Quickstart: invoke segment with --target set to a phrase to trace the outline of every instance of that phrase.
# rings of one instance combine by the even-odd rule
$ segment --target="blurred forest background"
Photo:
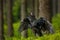
[[[0,0],[0,40],[60,40],[60,0]],[[28,15],[32,12],[34,14],[37,19],[41,17],[41,16],[44,17],[52,23],[55,33],[56,34],[51,35],[51,34],[49,35],[45,35],[41,37],[34,37],[33,34],[30,33],[32,33],[30,29],[28,32],[29,36],[27,39],[22,37],[18,34],[20,34],[18,31],[18,29],[20,25],[21,19],[22,21],[25,17],[30,16]]]

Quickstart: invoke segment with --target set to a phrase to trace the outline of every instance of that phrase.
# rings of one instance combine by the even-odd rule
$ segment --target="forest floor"
[[[13,24],[14,30],[14,37],[7,37],[7,25],[4,25],[4,35],[6,40],[60,40],[60,14],[57,14],[57,15],[53,17],[52,22],[53,27],[55,32],[54,34],[45,35],[41,37],[35,37],[29,28],[28,33],[29,37],[27,38],[25,38],[21,37],[19,32],[18,31],[19,25],[20,27],[20,22],[19,21]]]

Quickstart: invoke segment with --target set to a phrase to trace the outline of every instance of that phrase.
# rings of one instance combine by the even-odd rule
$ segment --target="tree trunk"
[[[4,33],[3,22],[3,0],[0,0],[0,40],[4,40]]]
[[[57,14],[58,12],[58,0],[52,0],[52,4],[53,10],[53,16]]]
[[[38,20],[39,16],[39,0],[35,0],[35,16]]]
[[[25,17],[26,19],[27,13],[27,0],[21,0],[21,20],[22,22]],[[28,35],[27,34],[27,30],[23,30],[25,31],[21,32],[21,34],[23,37],[27,37]]]
[[[57,5],[58,13],[60,13],[60,0],[56,0],[57,2],[58,7]]]
[[[21,0],[21,20],[22,20],[26,17],[27,13],[27,7],[26,9],[27,5],[26,2],[27,4],[27,0]]]
[[[35,0],[32,0],[32,12],[34,16],[35,14],[35,6],[34,3],[35,5]]]
[[[8,10],[7,17],[8,29],[8,35],[9,37],[13,36],[13,31],[14,33],[13,29],[12,18],[12,0],[7,0],[8,4]]]
[[[34,16],[35,14],[35,7],[34,3],[35,5],[35,0],[32,0],[31,3],[31,11],[33,14]]]
[[[52,1],[50,0],[39,0],[39,17],[44,17],[51,22],[52,17],[51,13],[52,15],[52,7],[51,9],[52,4],[51,6]]]

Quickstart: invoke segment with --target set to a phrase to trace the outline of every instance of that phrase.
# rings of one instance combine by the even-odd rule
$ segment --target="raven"
[[[21,32],[25,31],[23,35],[25,36],[23,37],[28,37],[27,33],[28,35],[27,30],[28,28],[32,28],[31,29],[35,35],[37,34],[39,36],[43,36],[42,30],[43,32],[47,31],[49,33],[53,34],[54,32],[53,27],[52,29],[52,24],[47,20],[43,17],[41,17],[38,19],[34,18],[36,17],[31,15],[23,19],[23,21],[21,23],[19,30]]]

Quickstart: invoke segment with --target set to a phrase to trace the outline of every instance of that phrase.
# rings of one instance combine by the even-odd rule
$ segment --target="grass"
[[[45,36],[39,37],[35,37],[31,31],[30,28],[28,32],[29,36],[30,37],[26,38],[21,37],[19,32],[18,31],[19,25],[20,27],[20,22],[19,21],[13,24],[14,30],[14,37],[8,37],[7,34],[7,25],[4,25],[4,31],[5,39],[8,40],[60,40],[60,24],[59,26],[60,22],[60,14],[57,14],[57,15],[53,17],[52,22],[53,27],[55,31],[55,34],[43,35]]]

